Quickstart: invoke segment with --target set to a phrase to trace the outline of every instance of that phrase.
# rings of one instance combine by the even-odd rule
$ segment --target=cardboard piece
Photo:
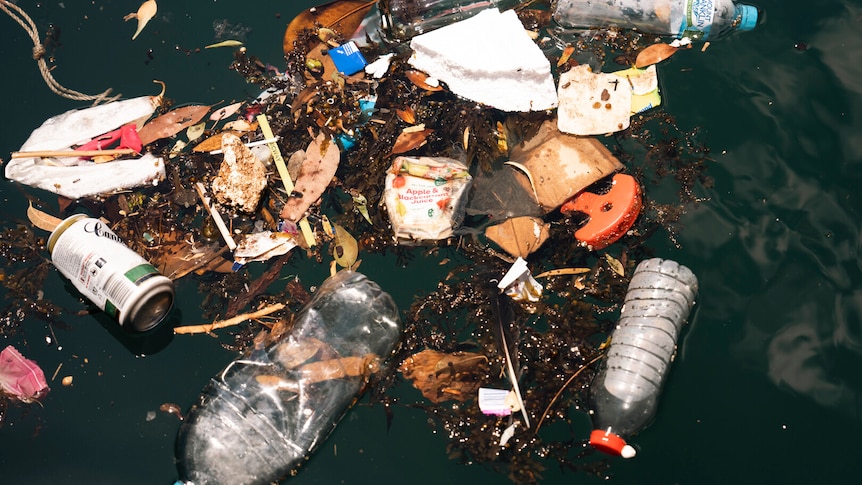
[[[528,194],[532,194],[534,186],[537,202],[545,213],[555,210],[567,200],[590,185],[603,178],[623,169],[624,165],[600,142],[596,138],[571,135],[560,132],[556,127],[556,122],[549,120],[544,123],[534,137],[514,147],[510,154],[510,160],[518,163],[528,171],[534,183],[520,170],[516,170],[516,176]]]
[[[542,219],[528,216],[513,217],[499,224],[487,227],[484,233],[487,237],[510,255],[523,258],[536,251],[549,238],[549,224],[545,223]]]
[[[560,75],[558,94],[559,103],[558,114],[558,127],[560,131],[576,135],[597,135],[616,132],[625,129],[629,126],[632,103],[632,90],[627,80],[615,74],[599,73],[592,73],[588,65],[579,65]]]

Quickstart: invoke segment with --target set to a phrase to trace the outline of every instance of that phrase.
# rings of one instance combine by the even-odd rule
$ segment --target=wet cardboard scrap
[[[502,223],[490,226],[485,231],[486,237],[495,243],[510,255],[523,258],[539,249],[549,237],[550,225],[539,218],[528,216],[521,216],[508,219]]]
[[[632,91],[628,81],[624,78],[612,73],[592,73],[588,65],[579,65],[560,75],[558,94],[559,99],[558,118],[558,127],[561,132],[577,135],[599,135],[623,130],[629,126],[632,102]]]
[[[623,164],[596,138],[571,135],[558,131],[555,120],[550,120],[543,123],[538,132],[534,137],[512,148],[509,159],[517,162],[528,170],[533,180],[532,185],[528,176],[520,171],[516,171],[516,176],[528,194],[533,193],[533,186],[540,206],[546,213],[556,209],[568,199],[595,182],[624,168]]]

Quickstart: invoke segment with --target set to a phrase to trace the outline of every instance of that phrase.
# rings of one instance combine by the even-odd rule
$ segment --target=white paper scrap
[[[511,415],[512,410],[505,398],[511,391],[498,389],[480,387],[478,395],[478,402],[480,410],[487,415],[506,416]]]

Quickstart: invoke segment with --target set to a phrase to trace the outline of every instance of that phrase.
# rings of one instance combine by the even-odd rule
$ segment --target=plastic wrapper
[[[26,358],[16,349],[10,345],[0,352],[0,391],[28,403],[39,399],[48,393],[49,389],[43,372],[36,362]]]
[[[197,485],[213,483],[247,484],[269,483],[282,478],[302,463],[328,436],[346,411],[362,392],[370,376],[381,369],[400,338],[401,328],[397,307],[390,296],[359,272],[341,271],[325,281],[308,304],[297,314],[293,329],[279,341],[265,348],[256,349],[232,362],[205,387],[199,399],[180,428],[177,445],[178,464],[182,481]]]
[[[403,242],[414,240],[435,240],[449,238],[463,221],[466,201],[472,179],[464,164],[456,160],[443,157],[421,157],[415,158],[402,156],[395,159],[386,177],[385,202],[396,240]]]

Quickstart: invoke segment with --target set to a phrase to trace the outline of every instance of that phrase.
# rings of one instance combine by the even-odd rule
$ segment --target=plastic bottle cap
[[[748,31],[752,30],[756,27],[758,20],[758,11],[756,7],[749,5],[738,5],[737,14],[739,15],[740,21],[737,30],[742,31]]]
[[[636,450],[631,446],[627,444],[623,438],[609,431],[597,429],[592,431],[590,438],[590,444],[599,451],[616,456],[621,456],[624,458],[630,458],[636,455]]]

